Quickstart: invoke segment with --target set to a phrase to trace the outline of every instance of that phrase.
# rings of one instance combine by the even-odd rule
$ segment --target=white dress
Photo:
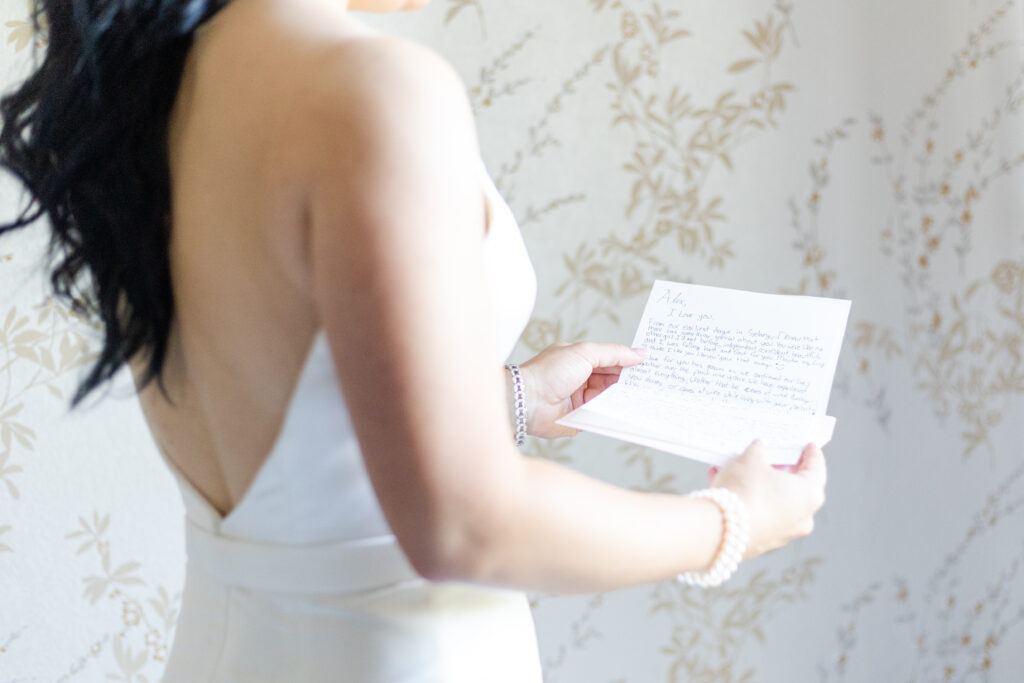
[[[176,634],[163,681],[171,683],[286,681],[300,683],[539,683],[542,679],[534,627],[528,603],[523,593],[451,583],[430,583],[414,573],[385,520],[369,480],[340,389],[324,331],[320,330],[313,341],[273,448],[240,503],[224,518],[168,460],[186,504],[187,573]],[[535,275],[514,217],[484,169],[482,174],[490,211],[490,226],[484,241],[486,267],[500,362],[507,357],[529,319],[536,293]]]

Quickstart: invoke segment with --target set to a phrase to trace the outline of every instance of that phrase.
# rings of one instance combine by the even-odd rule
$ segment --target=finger
[[[795,464],[794,469],[799,468],[803,464],[805,457],[808,452],[807,445],[801,452],[797,463]]]
[[[570,402],[573,409],[579,408],[584,403],[589,400],[586,396],[586,385],[583,385],[571,394],[570,398]]]
[[[604,391],[609,385],[604,386],[588,386],[583,392],[583,399],[584,403],[591,401],[594,398]]]
[[[588,387],[596,389],[600,391],[618,382],[619,376],[617,375],[592,375],[587,382]]]
[[[584,390],[584,400],[589,401],[618,382],[619,376],[591,376]]]
[[[827,478],[827,473],[824,455],[818,446],[812,443],[807,445],[802,454],[801,460],[795,469],[795,474],[807,479],[815,485],[824,488]]]
[[[579,430],[559,425],[554,425],[555,429],[545,433],[543,438],[554,438],[575,437],[579,432]]]
[[[596,367],[592,369],[592,375],[604,375],[617,377],[620,375],[623,368],[622,366],[616,366],[614,367]]]
[[[763,466],[765,467],[769,466],[765,449],[760,439],[755,439],[738,458],[750,464]]]
[[[577,353],[588,361],[593,368],[604,368],[616,366],[628,367],[642,362],[643,356],[629,347],[620,344],[587,342],[579,342],[574,345]]]

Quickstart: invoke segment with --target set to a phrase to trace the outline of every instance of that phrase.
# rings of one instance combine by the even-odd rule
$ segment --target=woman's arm
[[[549,462],[523,457],[515,450],[506,413],[505,384],[489,322],[482,249],[484,213],[477,143],[471,111],[461,83],[449,66],[427,50],[393,39],[371,38],[346,42],[331,55],[298,111],[295,152],[304,156],[308,179],[308,263],[311,291],[326,332],[367,470],[389,524],[416,570],[428,578],[470,581],[556,592],[605,590],[668,578],[682,571],[703,569],[712,561],[721,539],[722,518],[714,503],[620,489]],[[782,505],[788,517],[805,519],[814,511],[813,488],[794,485],[787,492],[798,496]],[[767,547],[794,531],[773,529]]]

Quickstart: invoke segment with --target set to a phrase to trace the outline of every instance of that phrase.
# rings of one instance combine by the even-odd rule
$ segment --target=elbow
[[[400,504],[385,510],[392,528],[408,560],[417,574],[430,581],[504,585],[511,579],[509,575],[524,530],[522,509],[527,489],[520,460],[509,458],[506,468],[499,465],[446,480],[445,485],[420,487],[418,496],[404,496]]]
[[[425,533],[421,530],[416,540],[402,545],[409,562],[418,575],[432,582],[494,583],[500,581],[499,569],[502,564],[499,558],[502,546],[502,538],[493,525],[470,524],[456,522]]]
[[[468,555],[457,556],[438,552],[408,554],[409,561],[417,574],[428,581],[435,582],[465,582],[472,583],[478,581],[478,573],[475,567],[474,558]]]

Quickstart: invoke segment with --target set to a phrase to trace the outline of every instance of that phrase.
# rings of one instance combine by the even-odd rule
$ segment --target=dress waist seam
[[[223,536],[206,529],[188,518],[186,522],[185,537],[189,565],[201,570],[226,585],[289,594],[345,593],[369,590],[420,578],[410,564],[393,535],[311,544],[294,545],[253,541]]]

